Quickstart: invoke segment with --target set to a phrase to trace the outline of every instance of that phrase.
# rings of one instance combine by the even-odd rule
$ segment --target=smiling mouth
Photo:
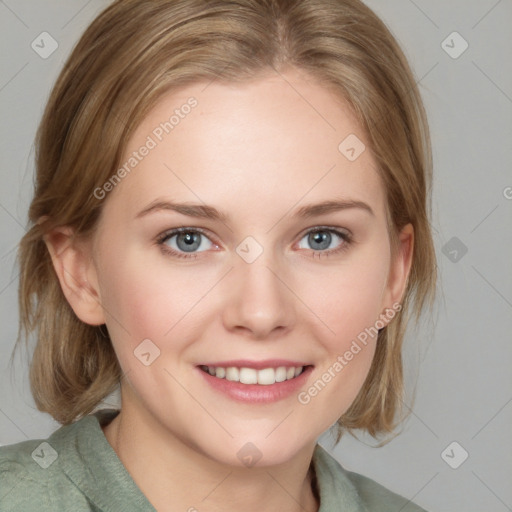
[[[244,367],[221,367],[201,365],[199,368],[206,373],[214,377],[244,384],[251,384],[270,385],[294,379],[303,373],[309,366],[302,366],[292,367],[280,366],[275,368],[271,367],[259,369]]]

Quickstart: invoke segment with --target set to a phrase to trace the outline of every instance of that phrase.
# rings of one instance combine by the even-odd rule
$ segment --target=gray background
[[[406,405],[412,405],[412,388],[417,387],[413,413],[404,424],[401,435],[382,448],[374,448],[375,441],[363,435],[359,442],[347,436],[335,449],[328,434],[320,440],[346,468],[367,475],[431,511],[470,512],[497,512],[512,510],[512,445],[510,437],[512,414],[512,275],[511,266],[512,172],[512,101],[511,44],[512,0],[443,1],[439,0],[372,0],[367,2],[387,23],[406,51],[421,87],[431,125],[435,165],[434,226],[441,287],[433,322],[427,322],[407,337],[405,354],[409,395]],[[1,126],[0,211],[0,320],[2,327],[0,342],[0,444],[10,444],[30,438],[44,438],[59,426],[49,416],[36,411],[28,388],[25,352],[15,358],[12,373],[8,365],[17,332],[17,276],[15,248],[24,231],[33,175],[33,139],[46,99],[68,53],[90,21],[109,3],[104,0],[54,0],[50,1],[0,0],[2,71],[0,81]],[[42,59],[30,45],[45,30],[57,40],[59,47],[49,58]],[[459,55],[465,44],[455,31],[469,44],[468,50]],[[470,455],[461,465],[465,451]]]

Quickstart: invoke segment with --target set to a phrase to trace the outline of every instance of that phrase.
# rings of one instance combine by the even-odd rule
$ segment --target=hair
[[[373,436],[395,430],[403,396],[402,343],[412,312],[417,323],[426,305],[433,305],[436,283],[436,262],[429,220],[432,182],[432,160],[426,116],[414,76],[401,49],[383,22],[362,2],[350,0],[117,0],[99,14],[76,44],[53,88],[36,135],[36,171],[34,196],[29,209],[29,229],[19,245],[20,282],[19,293],[20,321],[17,345],[35,331],[37,340],[30,366],[31,391],[38,409],[52,415],[61,425],[70,423],[89,413],[119,385],[122,373],[108,335],[98,326],[87,325],[77,318],[64,296],[43,237],[56,226],[70,226],[77,235],[92,235],[104,204],[92,194],[111,177],[120,164],[124,149],[135,129],[165,93],[199,81],[242,82],[273,71],[279,73],[290,67],[306,72],[348,102],[366,136],[368,146],[377,163],[387,199],[390,240],[395,254],[398,231],[410,222],[414,229],[413,260],[399,314],[379,332],[374,360],[357,398],[337,422],[338,442],[343,432],[363,429]]]

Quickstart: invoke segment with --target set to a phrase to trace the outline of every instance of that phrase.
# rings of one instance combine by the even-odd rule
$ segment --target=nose
[[[285,275],[264,254],[254,262],[249,264],[239,258],[225,283],[227,300],[223,308],[223,322],[226,329],[231,332],[244,333],[251,338],[260,340],[272,337],[276,332],[281,336],[291,329],[296,320],[296,299],[287,282]]]

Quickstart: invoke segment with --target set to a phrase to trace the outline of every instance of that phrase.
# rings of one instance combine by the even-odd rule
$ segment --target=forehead
[[[342,98],[304,73],[291,71],[281,74],[275,73],[242,83],[197,83],[164,95],[135,131],[128,143],[121,165],[128,164],[129,173],[113,193],[113,200],[128,213],[142,208],[157,197],[212,204],[224,211],[229,209],[233,198],[233,207],[240,209],[241,205],[277,211],[307,198],[307,202],[336,196],[368,201],[378,210],[384,208],[382,187],[373,157],[365,148],[365,137],[351,110]]]

